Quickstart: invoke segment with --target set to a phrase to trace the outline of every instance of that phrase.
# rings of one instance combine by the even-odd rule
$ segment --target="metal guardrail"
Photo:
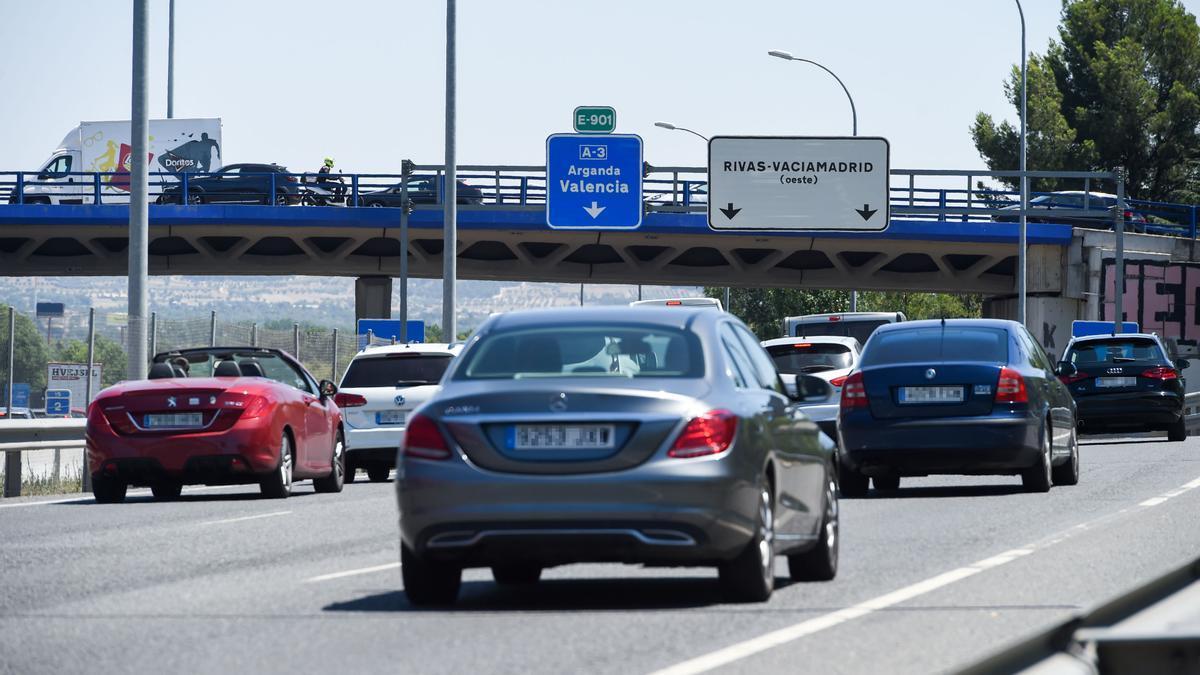
[[[1200,557],[1095,607],[1072,616],[1036,634],[1009,646],[959,671],[957,675],[1002,675],[1045,666],[1047,670],[1038,672],[1163,673],[1194,673],[1200,671],[1199,626],[1182,624],[1166,630],[1129,632],[1119,625],[1136,614],[1139,621],[1154,613],[1174,613],[1183,593],[1194,594],[1200,583]]]
[[[29,450],[83,448],[87,420],[82,418],[64,418],[60,419],[6,420],[0,422],[0,451],[20,451]]]
[[[980,179],[1012,178],[1021,175],[1014,171],[895,169],[891,170],[890,205],[893,216],[965,222],[1016,220],[1019,192],[981,187]],[[399,200],[384,193],[399,184],[402,175],[384,173],[326,174],[327,183],[317,183],[321,173],[283,172],[240,174],[260,180],[260,186],[221,199],[288,206],[328,202],[324,194],[311,199],[314,189],[341,192],[332,200],[335,205],[369,207],[396,204]],[[0,171],[0,204],[19,204],[58,201],[85,204],[126,204],[128,196],[121,188],[128,175],[120,172],[76,172],[51,176],[40,172]],[[469,189],[458,191],[460,200],[487,206],[543,207],[546,196],[545,169],[539,165],[460,165],[457,179]],[[649,212],[699,212],[707,210],[708,185],[706,167],[648,166],[643,182],[643,200]],[[1063,218],[1108,230],[1114,214],[1101,203],[1103,193],[1094,188],[1114,183],[1115,175],[1101,172],[1031,171],[1030,180],[1070,181],[1082,184],[1083,208],[1030,208],[1028,218],[1048,223]],[[1200,208],[1196,205],[1127,200],[1128,216],[1139,216],[1135,229],[1151,233],[1196,238]],[[198,196],[193,188],[218,173],[169,174],[156,171],[150,175],[150,199],[186,203],[198,198],[215,200],[216,192]],[[443,166],[415,164],[409,192],[416,204],[442,204]],[[1054,193],[1033,191],[1030,199]],[[52,200],[46,190],[54,190]],[[414,184],[427,187],[414,190]]]

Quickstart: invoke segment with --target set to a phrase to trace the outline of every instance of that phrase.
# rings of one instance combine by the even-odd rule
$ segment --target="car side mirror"
[[[1055,374],[1059,376],[1071,376],[1077,374],[1078,370],[1074,363],[1067,361],[1059,361],[1055,368]]]
[[[320,393],[323,398],[327,398],[332,397],[337,394],[338,388],[336,384],[329,380],[320,380],[319,387]]]
[[[1175,364],[1177,369],[1181,371],[1184,370],[1190,366],[1190,362],[1186,359],[1181,358],[1176,360]]]

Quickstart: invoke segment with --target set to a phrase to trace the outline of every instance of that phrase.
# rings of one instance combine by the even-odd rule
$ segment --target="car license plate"
[[[194,428],[203,426],[203,414],[198,412],[188,413],[150,414],[144,415],[144,422],[143,426],[148,429],[155,428]]]
[[[515,425],[512,447],[516,450],[552,449],[605,449],[614,447],[614,425]]]
[[[905,404],[936,403],[961,403],[964,399],[964,391],[962,386],[913,386],[913,387],[900,387],[899,398],[900,403]]]
[[[376,424],[383,425],[395,425],[404,424],[406,420],[406,416],[404,412],[391,410],[392,411],[383,411],[377,412],[375,416]]]
[[[1137,377],[1101,377],[1096,379],[1096,386],[1099,388],[1115,388],[1134,387],[1137,383]]]

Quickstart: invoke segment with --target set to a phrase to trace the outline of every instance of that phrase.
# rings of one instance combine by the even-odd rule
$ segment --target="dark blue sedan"
[[[881,326],[866,345],[857,370],[843,384],[838,427],[841,448],[839,481],[843,496],[865,496],[869,479],[877,490],[898,489],[901,477],[937,474],[981,475],[985,474],[1020,475],[1027,491],[1047,492],[1052,484],[1072,485],[1078,482],[1079,466],[1075,405],[1069,392],[1055,374],[1055,365],[1023,325],[1009,320],[961,319],[904,322]]]

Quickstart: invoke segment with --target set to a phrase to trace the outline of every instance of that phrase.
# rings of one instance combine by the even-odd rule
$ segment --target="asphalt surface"
[[[706,569],[646,569],[616,565],[578,565],[549,570],[540,585],[516,589],[494,586],[487,570],[467,571],[459,604],[452,609],[421,610],[405,602],[398,568],[396,509],[392,484],[354,483],[337,495],[316,495],[306,481],[289,500],[263,500],[252,487],[188,490],[180,502],[157,503],[143,490],[121,505],[95,505],[90,499],[0,500],[0,672],[246,672],[597,673],[704,672],[928,673],[950,670],[1200,555],[1200,438],[1172,444],[1160,439],[1083,439],[1081,484],[1041,494],[1023,494],[1016,478],[949,477],[905,480],[900,491],[842,502],[842,557],[839,577],[829,583],[791,583],[783,578],[768,604],[725,604],[719,596],[714,572]]]

